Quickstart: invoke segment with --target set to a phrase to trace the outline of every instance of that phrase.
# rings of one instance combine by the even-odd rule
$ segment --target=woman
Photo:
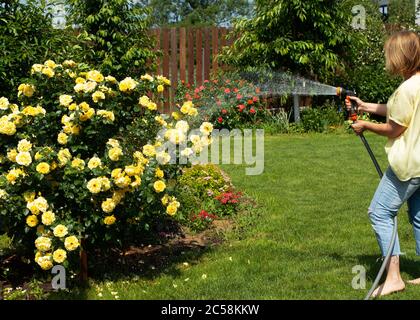
[[[389,138],[385,148],[388,158],[389,166],[378,186],[368,211],[371,222],[374,230],[383,256],[385,256],[391,241],[393,226],[393,219],[404,202],[408,203],[410,220],[413,225],[416,244],[416,253],[420,256],[420,38],[416,33],[405,31],[394,34],[386,41],[385,48],[386,68],[391,74],[404,77],[404,81],[390,98],[387,104],[378,104],[366,103],[355,97],[351,97],[357,104],[360,112],[366,112],[387,116],[387,122],[379,124],[358,120],[352,126],[357,135],[367,130]],[[374,291],[373,296],[386,295],[395,292],[404,290],[405,284],[400,275],[399,255],[401,254],[399,242],[397,238],[387,270],[387,276],[385,282]],[[420,284],[420,278],[409,282],[415,284]]]

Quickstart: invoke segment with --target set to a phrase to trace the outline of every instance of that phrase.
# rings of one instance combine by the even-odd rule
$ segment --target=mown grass
[[[60,293],[50,298],[83,299],[192,299],[360,299],[364,297],[380,266],[378,247],[367,216],[367,207],[378,182],[377,174],[363,146],[356,136],[345,134],[310,134],[302,135],[265,136],[265,169],[263,174],[258,176],[245,176],[245,166],[224,165],[223,167],[231,176],[235,185],[257,201],[259,208],[252,228],[248,228],[240,237],[230,236],[228,241],[219,246],[203,252],[186,252],[178,255],[171,264],[162,270],[145,274],[134,274],[114,281],[92,280],[90,288],[74,290],[70,293]],[[406,253],[402,258],[403,279],[420,276],[420,264],[415,254],[411,227],[405,209],[400,212],[399,231],[402,248]],[[352,289],[351,282],[353,277],[352,268],[357,265],[363,265],[367,271],[367,287],[363,290]],[[383,168],[387,165],[383,148],[385,139],[371,135],[366,135]],[[392,295],[387,299],[417,299],[420,295],[420,287],[408,286],[404,293]]]

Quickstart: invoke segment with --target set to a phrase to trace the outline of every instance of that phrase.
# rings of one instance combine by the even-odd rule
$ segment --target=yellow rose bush
[[[84,64],[67,61],[60,64],[50,60],[42,64],[34,65],[27,80],[16,88],[16,101],[0,98],[0,233],[6,232],[41,269],[50,270],[56,263],[78,268],[79,249],[91,251],[112,245],[121,246],[130,232],[138,236],[148,228],[151,220],[166,216],[174,216],[182,204],[176,199],[174,190],[178,176],[182,173],[182,168],[189,165],[189,161],[177,161],[200,153],[205,145],[210,144],[212,127],[209,123],[203,123],[194,135],[189,136],[190,123],[198,113],[191,101],[183,104],[173,116],[160,114],[157,110],[162,91],[170,85],[170,81],[162,76],[143,75],[139,78],[129,77],[118,80],[111,75],[104,75]],[[176,147],[174,152],[169,152],[165,147],[168,143]]]

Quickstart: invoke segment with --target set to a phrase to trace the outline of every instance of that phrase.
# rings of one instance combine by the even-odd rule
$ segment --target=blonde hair
[[[394,34],[389,37],[384,46],[386,62],[386,68],[392,75],[399,75],[407,78],[413,75],[418,71],[420,71],[420,39],[417,33],[409,31],[402,31]]]

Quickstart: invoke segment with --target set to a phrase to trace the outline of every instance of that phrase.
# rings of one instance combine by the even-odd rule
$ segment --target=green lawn
[[[112,282],[94,281],[90,289],[59,295],[54,298],[112,299],[115,295],[123,299],[363,299],[380,265],[378,247],[367,216],[367,208],[378,181],[377,174],[362,144],[356,136],[343,134],[313,135],[295,135],[267,136],[265,140],[265,172],[259,176],[245,176],[245,166],[224,165],[224,169],[231,175],[235,185],[257,200],[260,214],[254,226],[239,239],[234,237],[220,246],[201,254],[190,254],[180,255],[173,264],[160,272],[123,279]],[[403,278],[407,279],[420,275],[420,264],[414,254],[414,241],[405,210],[401,210],[399,232],[403,250],[408,254],[402,258]],[[352,289],[351,282],[353,277],[352,268],[356,265],[366,266],[368,277],[367,289],[363,290]],[[383,167],[386,163],[383,148],[386,139],[368,135],[369,140]],[[420,297],[420,287],[407,286],[406,292],[390,296],[393,299],[415,299]],[[190,263],[186,267],[183,262]]]

